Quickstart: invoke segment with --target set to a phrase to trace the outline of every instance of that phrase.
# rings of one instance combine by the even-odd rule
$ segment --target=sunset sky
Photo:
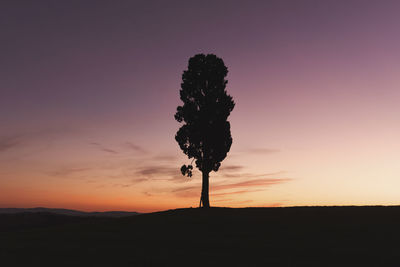
[[[189,163],[173,137],[180,126],[173,116],[180,102],[179,93],[182,72],[187,68],[188,59],[198,53],[212,53],[222,58],[229,70],[227,90],[237,104],[230,117],[233,145],[219,172],[210,174],[210,201],[212,206],[246,207],[252,206],[335,205],[400,205],[400,1],[149,1],[5,1],[0,4],[0,207],[35,207],[39,206],[88,210],[123,210],[145,212],[200,205],[201,174],[197,169],[192,178],[183,177],[179,170],[181,165]]]

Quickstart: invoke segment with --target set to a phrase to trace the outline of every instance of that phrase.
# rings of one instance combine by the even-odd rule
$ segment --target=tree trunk
[[[202,203],[204,208],[208,208],[210,207],[209,200],[209,172],[203,171],[202,174],[202,188],[201,199],[201,203]]]

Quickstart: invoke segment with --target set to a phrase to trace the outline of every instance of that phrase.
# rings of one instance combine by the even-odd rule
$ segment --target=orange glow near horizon
[[[84,3],[64,3],[62,8],[38,3],[23,5],[11,1],[4,8],[2,22],[3,51],[0,78],[0,207],[46,207],[75,209],[89,211],[121,210],[144,212],[198,206],[201,188],[201,174],[195,169],[193,178],[182,177],[179,167],[192,161],[184,156],[173,137],[181,125],[174,120],[175,108],[181,104],[179,95],[182,73],[187,67],[189,58],[199,53],[212,53],[222,58],[228,68],[227,91],[237,104],[229,117],[233,144],[219,171],[210,173],[210,205],[231,207],[327,205],[400,205],[400,105],[400,37],[398,33],[400,2],[314,1],[258,1],[250,3],[214,4],[212,11],[200,1],[182,5],[172,1],[167,8],[153,8],[151,1],[138,4],[134,1],[118,4],[105,1],[96,2],[96,8],[87,8]],[[210,14],[204,21],[204,9]]]

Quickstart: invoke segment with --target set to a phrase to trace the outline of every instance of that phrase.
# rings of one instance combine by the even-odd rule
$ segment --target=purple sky
[[[180,125],[172,118],[178,104],[181,76],[189,58],[198,53],[213,53],[222,58],[228,68],[228,90],[237,104],[231,115],[233,146],[220,172],[211,175],[211,204],[228,206],[366,204],[398,204],[400,196],[396,190],[400,184],[399,154],[400,44],[400,2],[396,1],[1,1],[0,7],[0,184],[0,206],[57,206],[87,209],[110,209],[151,210],[196,205],[200,194],[199,174],[191,181],[176,175],[182,163],[187,163],[173,137]]]

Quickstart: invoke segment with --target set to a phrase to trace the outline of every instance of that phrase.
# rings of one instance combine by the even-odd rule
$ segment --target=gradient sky
[[[222,58],[229,69],[227,89],[237,104],[230,117],[233,145],[219,172],[210,174],[210,205],[235,207],[256,206],[328,205],[391,205],[400,203],[400,33],[400,1],[67,1],[10,1],[0,2],[0,207],[32,207],[39,206],[93,210],[131,210],[144,212],[199,205],[202,175],[196,170],[192,180],[179,174],[180,165],[189,163],[173,138],[180,125],[173,116],[178,105],[181,76],[190,57],[198,53],[213,53]]]

